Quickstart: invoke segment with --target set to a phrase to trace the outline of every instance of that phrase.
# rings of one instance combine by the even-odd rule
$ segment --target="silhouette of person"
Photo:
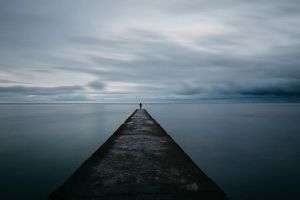
[[[142,103],[139,103],[139,106],[141,110],[142,108]]]

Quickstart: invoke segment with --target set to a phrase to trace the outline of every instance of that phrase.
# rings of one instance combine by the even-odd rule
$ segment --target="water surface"
[[[226,193],[230,199],[297,199],[300,178],[300,104],[147,104],[146,108],[149,112],[173,138],[192,158],[208,176],[212,178]],[[57,187],[114,132],[117,127],[132,113],[137,106],[133,104],[0,104],[0,192],[2,199],[47,199],[48,194]]]

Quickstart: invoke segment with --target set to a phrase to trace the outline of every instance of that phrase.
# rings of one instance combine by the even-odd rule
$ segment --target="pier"
[[[200,169],[192,160],[175,142],[165,131],[149,114],[145,109],[137,109],[129,117],[101,147],[84,162],[64,184],[50,194],[49,199],[52,200],[155,200],[177,200],[212,199],[216,200],[221,199],[226,199],[225,193],[207,176],[203,173]]]

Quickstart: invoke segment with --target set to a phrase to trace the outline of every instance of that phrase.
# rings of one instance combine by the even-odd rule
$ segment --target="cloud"
[[[79,86],[70,86],[52,87],[35,87],[17,86],[12,86],[8,87],[0,87],[0,92],[1,94],[5,93],[16,94],[21,94],[40,95],[51,95],[60,94],[71,93],[84,90],[83,89],[83,88]]]
[[[85,101],[89,98],[85,96],[83,87],[79,86],[72,86],[50,87],[38,87],[18,86],[9,86],[5,87],[0,87],[0,101],[7,102],[40,102],[63,101]]]
[[[231,99],[248,98],[252,100],[268,97],[278,99],[299,98],[300,62],[300,27],[299,3],[295,0],[276,2],[268,0],[259,1],[223,0],[209,2],[200,0],[185,1],[181,0],[143,2],[135,0],[120,2],[103,0],[86,3],[74,0],[71,5],[68,1],[49,1],[43,2],[31,0],[27,1],[12,0],[1,2],[0,11],[0,54],[0,101],[47,101],[67,101],[71,100],[100,102],[112,100],[122,102],[141,100],[146,101],[199,101],[203,99]]]
[[[267,87],[265,86],[257,88],[253,88],[246,90],[244,90],[240,91],[240,94],[249,96],[260,96],[279,97],[300,97],[300,85],[299,83],[296,85],[278,86],[271,87]]]
[[[300,102],[300,81],[293,79],[275,79],[269,80],[256,80],[248,82],[240,83],[241,82],[230,81],[219,83],[203,85],[197,84],[184,84],[175,92],[177,95],[177,100],[181,102],[201,102],[205,101],[212,102],[216,101],[218,102],[222,101],[231,102]]]
[[[96,90],[100,90],[104,89],[105,85],[104,83],[98,80],[94,81],[93,81],[88,84],[88,86]]]
[[[60,102],[83,101],[88,101],[89,99],[84,93],[84,88],[80,86],[71,86],[49,87],[41,87],[19,86],[9,86],[3,87],[4,86],[0,87],[0,101],[3,102],[56,102]]]
[[[76,95],[70,94],[72,95],[58,95],[54,96],[51,100],[61,102],[83,102],[90,101],[90,98],[86,97],[88,96],[82,95]]]

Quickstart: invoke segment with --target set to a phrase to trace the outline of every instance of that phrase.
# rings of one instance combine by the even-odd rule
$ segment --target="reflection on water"
[[[230,199],[297,199],[300,176],[300,126],[298,122],[300,118],[300,104],[149,104],[144,106],[149,112],[202,169],[211,178],[225,191]],[[137,106],[132,104],[35,104],[24,105],[2,104],[0,108],[0,178],[1,198],[8,199],[47,199],[47,195],[60,184],[113,133],[116,128],[130,115]]]

